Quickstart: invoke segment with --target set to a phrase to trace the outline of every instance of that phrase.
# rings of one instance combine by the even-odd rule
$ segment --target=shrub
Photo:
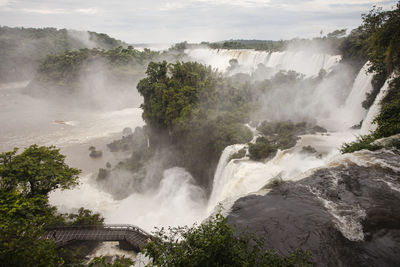
[[[246,150],[247,149],[243,148],[241,149],[237,152],[230,156],[229,161],[233,159],[239,159],[245,157],[246,153]]]
[[[250,159],[255,160],[261,160],[270,156],[277,151],[277,148],[272,145],[266,137],[258,137],[255,144],[251,143],[249,143],[249,147]]]
[[[362,136],[358,136],[356,140],[352,142],[348,143],[344,143],[341,147],[340,151],[342,154],[346,153],[350,153],[364,149],[374,151],[382,148],[382,146],[377,144],[371,144],[377,139],[372,135],[364,135]]]
[[[151,261],[148,266],[168,266],[172,267],[179,266],[185,267],[206,266],[229,266],[233,267],[254,266],[312,266],[311,260],[311,256],[309,252],[296,251],[287,257],[283,257],[273,251],[264,250],[264,238],[257,238],[247,233],[237,234],[232,227],[227,224],[227,220],[222,215],[218,214],[214,218],[198,226],[171,228],[167,231],[162,228],[155,233],[156,238],[152,242],[148,243],[144,249],[145,254]]]

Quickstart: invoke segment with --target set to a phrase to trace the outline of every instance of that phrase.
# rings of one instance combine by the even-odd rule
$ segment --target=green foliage
[[[230,156],[229,161],[233,159],[239,159],[245,157],[246,153],[246,150],[247,149],[243,148],[241,149],[237,152]]]
[[[276,146],[273,145],[267,138],[262,136],[263,137],[259,137],[256,139],[256,143],[249,143],[249,149],[250,159],[255,160],[261,160],[266,158],[270,156],[276,152],[277,150]]]
[[[382,145],[372,144],[376,139],[373,135],[365,135],[363,136],[358,136],[356,140],[352,142],[348,143],[344,143],[341,147],[340,151],[342,154],[346,153],[350,153],[364,149],[374,151],[382,148]]]
[[[271,189],[279,186],[280,185],[285,183],[285,182],[280,175],[277,175],[277,176],[270,180],[267,185],[264,186],[263,189]]]
[[[389,74],[395,70],[399,70],[400,62],[400,17],[400,1],[393,10],[386,11],[382,11],[382,9],[374,7],[369,13],[363,16],[363,24],[362,26],[364,30],[368,35],[368,58],[371,63],[370,70],[379,73],[385,72]]]
[[[346,37],[345,37],[339,48],[342,56],[342,62],[349,64],[354,67],[355,71],[360,70],[365,63],[368,59],[367,57],[368,51],[367,41],[368,35],[361,26],[351,31],[352,32]]]
[[[78,214],[66,214],[67,224],[74,225],[102,225],[104,222],[104,218],[98,213],[94,213],[90,210],[89,210],[82,207],[78,210]]]
[[[47,194],[56,188],[67,189],[77,184],[79,170],[67,166],[64,161],[66,156],[59,154],[59,150],[52,146],[48,147],[40,147],[33,145],[24,150],[21,154],[17,154],[17,149],[0,154],[0,261],[2,266],[59,266],[65,263],[81,263],[83,255],[79,252],[66,249],[56,250],[54,242],[43,238],[43,230],[53,225],[72,224],[101,224],[104,220],[98,213],[94,214],[90,211],[83,208],[79,209],[78,214],[58,214],[57,209],[49,204]]]
[[[263,136],[258,138],[255,144],[249,144],[249,148],[250,158],[254,160],[261,160],[270,156],[274,153],[279,149],[287,149],[292,147],[296,145],[299,135],[309,134],[313,134],[317,132],[325,132],[327,130],[317,125],[312,125],[305,123],[307,122],[294,123],[290,121],[278,121],[272,122],[264,121],[256,128]]]
[[[152,127],[161,128],[172,129],[176,124],[181,123],[189,118],[190,112],[193,107],[198,104],[200,90],[209,89],[204,87],[206,86],[215,83],[215,74],[210,67],[206,67],[196,62],[181,63],[179,62],[174,65],[168,65],[166,61],[159,63],[151,62],[148,66],[147,72],[148,77],[140,81],[137,87],[139,92],[144,96],[143,113],[143,117]],[[168,72],[172,75],[168,78]]]
[[[195,267],[199,266],[229,266],[233,267],[254,266],[312,266],[311,260],[311,256],[308,252],[296,251],[287,257],[283,257],[272,251],[265,250],[263,239],[256,238],[248,234],[236,234],[233,228],[228,225],[225,218],[218,213],[215,218],[208,221],[198,226],[170,228],[168,232],[162,228],[155,233],[156,238],[152,242],[148,243],[144,249],[144,254],[152,260],[147,266]]]
[[[0,188],[0,261],[2,266],[59,266],[63,261],[58,256],[53,242],[40,238],[43,231],[43,227],[48,223],[53,221],[55,216],[55,209],[48,205],[47,197],[43,195],[26,196],[15,190],[7,190]]]
[[[371,63],[369,70],[376,73],[374,81],[374,90],[367,96],[367,100],[363,102],[363,107],[368,108],[372,103],[389,74],[400,71],[400,26],[400,2],[398,2],[394,10],[384,11],[380,8],[375,7],[367,14],[363,16],[363,25],[360,27],[369,38],[365,41],[368,49],[368,59]],[[341,149],[341,153],[348,153],[363,149],[375,150],[381,148],[381,145],[371,144],[374,140],[400,133],[400,77],[394,77],[389,84],[387,96],[382,100],[380,113],[375,119],[373,123],[377,123],[377,129],[371,134],[366,136],[358,137],[356,141],[343,145]]]
[[[183,42],[174,44],[169,50],[172,50],[183,51],[188,48],[188,42],[186,41]]]
[[[258,131],[265,135],[288,135],[296,133],[300,134],[304,134],[306,131],[306,123],[302,123],[294,124],[293,122],[289,121],[277,121],[273,122],[263,121],[257,128]]]
[[[127,48],[120,47],[108,50],[100,50],[96,48],[90,49],[85,48],[75,51],[67,51],[61,54],[51,54],[44,58],[38,69],[35,82],[44,83],[49,83],[55,85],[68,87],[69,90],[74,87],[78,86],[79,76],[82,73],[88,73],[92,72],[90,62],[97,60],[103,60],[108,63],[108,70],[115,76],[120,78],[124,77],[128,80],[129,76],[142,75],[143,65],[160,54],[145,48],[144,51],[139,51],[130,46]]]
[[[41,195],[46,195],[51,191],[58,188],[65,189],[71,188],[77,184],[78,175],[81,171],[74,168],[70,168],[65,162],[65,156],[59,153],[59,149],[57,149],[53,146],[48,147],[33,145],[25,149],[22,153],[17,155],[17,149],[0,154],[0,187],[9,190],[13,189],[22,191],[26,195],[30,196]]]
[[[280,51],[284,49],[285,41],[256,40],[232,40],[228,41],[220,42],[208,43],[204,42],[201,44],[206,45],[207,45],[211,48],[216,49],[253,49],[257,50],[276,51]]]
[[[339,29],[329,33],[325,36],[318,37],[311,39],[302,39],[296,38],[289,40],[281,40],[277,41],[267,40],[230,40],[219,42],[210,43],[206,42],[200,43],[203,45],[207,45],[211,48],[216,49],[252,49],[264,51],[281,51],[285,50],[288,46],[301,47],[307,47],[314,46],[325,49],[328,52],[335,53],[338,49],[344,39],[344,35],[346,34],[346,29]]]
[[[379,114],[374,121],[377,125],[377,130],[373,134],[377,138],[387,137],[395,134],[400,133],[400,77],[397,77],[390,82],[389,87],[389,91],[386,97],[382,100],[381,105],[381,110]]]
[[[146,78],[141,80],[137,86],[138,90],[144,98],[143,109],[143,117],[150,129],[150,142],[151,146],[170,144],[180,152],[181,164],[203,183],[208,185],[211,174],[210,170],[218,159],[223,149],[230,144],[249,142],[252,138],[252,133],[243,123],[248,120],[249,113],[252,108],[252,101],[250,92],[240,84],[235,83],[209,67],[195,62],[180,62],[168,65],[166,61],[158,63],[151,62],[148,66]]]
[[[68,50],[73,50],[96,47],[100,49],[112,49],[126,44],[105,34],[90,32],[82,32],[63,29],[58,30],[54,28],[43,28],[39,29],[29,28],[13,28],[2,26],[0,29],[0,81],[14,81],[31,79],[35,69],[39,64],[41,60],[45,58],[48,54],[62,53]]]

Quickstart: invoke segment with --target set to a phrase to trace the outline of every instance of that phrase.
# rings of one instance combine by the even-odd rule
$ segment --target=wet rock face
[[[267,249],[275,249],[285,255],[296,249],[310,250],[317,266],[400,266],[400,156],[394,153],[386,151],[371,152],[361,151],[346,156],[334,163],[332,167],[318,170],[308,177],[297,182],[281,184],[264,196],[254,195],[241,198],[234,205],[227,221],[239,231],[255,231],[258,236],[265,236]]]

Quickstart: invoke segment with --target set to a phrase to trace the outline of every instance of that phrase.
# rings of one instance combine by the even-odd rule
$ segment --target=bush
[[[340,151],[342,154],[346,153],[350,153],[364,149],[374,151],[382,148],[382,146],[377,144],[371,144],[377,139],[372,135],[365,135],[363,136],[358,136],[356,140],[352,142],[348,143],[344,143],[341,147]]]
[[[280,175],[277,175],[277,176],[270,180],[267,185],[264,186],[263,189],[271,189],[285,183],[285,182]]]
[[[255,237],[246,233],[240,234],[235,233],[234,229],[227,224],[227,220],[222,215],[218,214],[214,218],[198,226],[171,228],[167,231],[162,228],[155,233],[155,237],[152,242],[148,243],[144,249],[145,255],[149,257],[151,261],[148,266],[168,266],[172,267],[179,266],[185,267],[208,266],[229,266],[233,267],[254,266],[312,266],[311,260],[311,256],[309,252],[296,251],[287,257],[283,257],[273,251],[267,251],[264,247],[264,239]]]
[[[251,143],[250,142],[249,147],[250,159],[255,160],[261,160],[266,158],[270,156],[277,151],[277,148],[272,145],[266,137],[258,137],[255,144]]]
[[[246,153],[246,150],[247,149],[243,148],[241,149],[237,152],[230,156],[229,161],[233,159],[239,159],[245,157]]]

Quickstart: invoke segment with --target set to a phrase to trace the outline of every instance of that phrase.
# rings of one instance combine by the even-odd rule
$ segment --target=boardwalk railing
[[[126,249],[130,248],[139,251],[152,237],[151,235],[139,227],[133,225],[123,224],[110,224],[106,225],[81,225],[59,226],[54,226],[46,229],[44,236],[44,238],[50,239],[54,239],[57,246],[64,246],[73,241],[120,241],[120,248]]]

